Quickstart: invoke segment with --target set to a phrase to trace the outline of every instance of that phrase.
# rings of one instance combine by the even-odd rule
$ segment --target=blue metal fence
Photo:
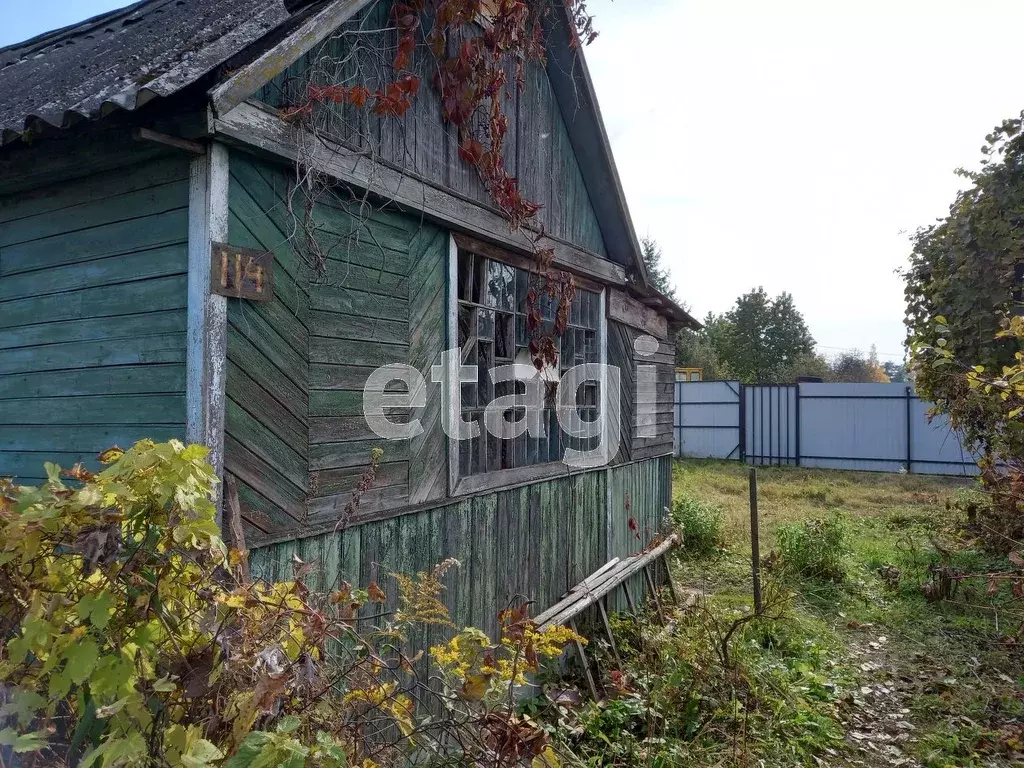
[[[676,382],[675,435],[675,454],[680,457],[734,459],[757,465],[781,465],[892,472],[904,471],[922,474],[969,475],[977,473],[975,458],[968,453],[944,417],[927,418],[929,404],[921,401],[909,386],[902,384],[827,384],[743,385],[734,381]]]

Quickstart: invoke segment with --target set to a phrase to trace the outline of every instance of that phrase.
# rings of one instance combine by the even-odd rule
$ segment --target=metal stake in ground
[[[755,614],[760,615],[762,611],[762,603],[761,588],[759,576],[759,533],[757,487],[757,471],[755,467],[751,467],[749,475],[750,522],[751,528],[751,550],[753,595]]]

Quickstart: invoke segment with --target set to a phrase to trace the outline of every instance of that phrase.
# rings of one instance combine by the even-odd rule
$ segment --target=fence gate
[[[800,453],[799,416],[800,402],[798,385],[792,384],[743,386],[739,418],[743,426],[741,446],[742,458],[751,464],[761,466],[798,465]]]
[[[675,387],[675,420],[674,439],[676,456],[690,458],[742,459],[741,443],[742,437],[740,414],[741,408],[741,384],[737,381],[713,381],[709,382],[676,382]]]

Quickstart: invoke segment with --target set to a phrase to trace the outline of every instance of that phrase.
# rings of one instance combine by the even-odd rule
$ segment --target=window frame
[[[455,498],[490,490],[505,488],[584,471],[568,466],[563,459],[464,476],[460,476],[460,441],[446,435],[447,447],[449,497]],[[458,348],[459,297],[458,276],[460,251],[469,251],[476,256],[496,261],[519,269],[532,270],[532,259],[476,239],[451,232],[449,239],[446,300],[448,349]],[[598,295],[597,335],[602,373],[599,381],[598,402],[599,414],[605,412],[608,405],[608,385],[606,368],[608,363],[608,287],[569,270],[562,270],[571,273],[579,287]],[[449,416],[461,420],[463,416],[462,409],[454,414],[455,401],[451,395],[453,387],[460,387],[456,372],[451,372],[443,387],[443,408]]]

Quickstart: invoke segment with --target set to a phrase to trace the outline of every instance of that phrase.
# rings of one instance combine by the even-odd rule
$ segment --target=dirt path
[[[917,682],[905,674],[905,664],[895,657],[895,650],[885,634],[884,627],[850,622],[843,633],[846,637],[848,662],[858,676],[857,685],[843,695],[841,702],[841,721],[846,730],[846,739],[854,754],[846,760],[846,765],[875,767],[890,766],[918,766],[919,762],[906,754],[905,748],[916,740],[916,728],[910,719],[910,704]]]

